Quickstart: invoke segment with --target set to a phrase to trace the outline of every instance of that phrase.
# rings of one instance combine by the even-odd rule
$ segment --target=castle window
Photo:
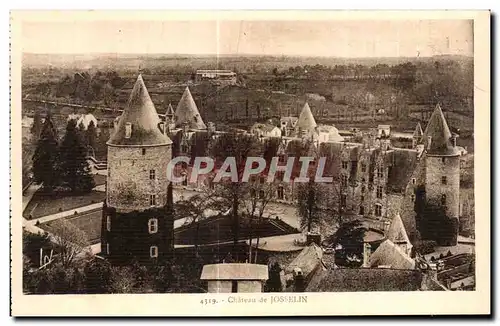
[[[346,203],[347,199],[345,194],[342,194],[340,199],[341,203],[341,207],[344,208],[348,205]]]
[[[348,169],[348,161],[342,161],[342,168],[344,169]]]
[[[444,193],[441,197],[441,204],[442,206],[446,206],[446,201],[447,199],[445,194]]]
[[[146,149],[144,148],[142,148],[142,155],[145,155],[146,153]]]
[[[446,163],[446,158],[444,157],[442,157],[441,161],[443,162],[441,163]]]
[[[363,163],[361,165],[361,172],[366,172],[366,165],[367,164]]]
[[[446,185],[447,183],[447,177],[446,176],[442,176],[441,179],[441,184]]]
[[[151,246],[150,249],[150,257],[153,258],[157,258],[158,256],[158,247],[156,246]]]
[[[153,169],[152,168],[149,172],[149,179],[151,180],[155,180],[156,178],[155,174],[155,170]]]
[[[383,178],[384,176],[383,168],[378,168],[377,171],[377,177],[379,178]]]
[[[416,179],[414,178],[412,178],[412,184],[415,185],[416,183]]]
[[[364,206],[360,206],[359,209],[359,215],[364,215]]]
[[[283,200],[284,198],[284,190],[283,186],[279,186],[277,190],[277,193],[278,199]]]
[[[383,195],[383,187],[381,186],[377,186],[376,194],[377,198],[382,199]]]
[[[376,204],[375,207],[375,215],[379,217],[382,216],[382,205],[378,204]]]
[[[259,193],[259,199],[264,199],[265,195],[265,192],[262,190],[260,190]]]
[[[150,196],[150,206],[156,206],[156,195],[152,194]]]
[[[415,196],[413,193],[411,196],[411,201],[414,202],[415,200]]]
[[[151,218],[153,219],[149,219],[148,224],[148,230],[149,234],[153,234],[158,232],[158,219],[156,218]]]
[[[342,175],[341,180],[341,184],[344,188],[345,187],[347,186],[348,178],[346,175]]]
[[[111,216],[106,216],[106,227],[107,231],[111,231]]]

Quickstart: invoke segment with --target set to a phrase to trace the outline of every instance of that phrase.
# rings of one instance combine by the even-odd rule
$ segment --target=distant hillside
[[[49,67],[47,66],[83,69],[112,67],[116,69],[134,69],[143,68],[172,67],[178,65],[191,65],[194,69],[207,68],[214,68],[221,66],[242,71],[251,69],[253,64],[265,68],[275,68],[281,69],[301,65],[322,65],[326,66],[345,65],[358,65],[371,66],[379,64],[394,65],[406,62],[429,62],[449,60],[460,62],[468,62],[473,61],[472,57],[453,55],[442,55],[430,57],[401,57],[361,58],[321,57],[289,56],[230,55],[221,55],[217,57],[213,55],[202,56],[198,55],[149,54],[111,54],[107,53],[99,54],[45,54],[23,53],[23,67]]]

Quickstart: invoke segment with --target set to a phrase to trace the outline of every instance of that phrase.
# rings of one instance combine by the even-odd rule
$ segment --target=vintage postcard
[[[490,11],[213,11],[12,11],[11,16],[11,189],[12,316],[252,316],[490,314]]]

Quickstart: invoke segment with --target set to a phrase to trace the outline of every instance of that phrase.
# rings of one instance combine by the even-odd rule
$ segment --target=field
[[[35,194],[23,213],[23,216],[28,219],[33,219],[61,212],[96,203],[103,202],[106,196],[104,192],[93,191],[84,195],[70,195],[63,193],[45,194],[39,191]]]
[[[76,216],[67,217],[66,220],[74,224],[77,228],[81,230],[86,234],[89,246],[100,242],[101,230],[101,225],[102,211],[103,210],[99,209]],[[41,228],[51,233],[51,225],[52,221],[40,225]]]

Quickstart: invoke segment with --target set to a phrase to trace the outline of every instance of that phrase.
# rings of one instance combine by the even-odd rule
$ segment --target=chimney
[[[363,267],[366,267],[364,268],[370,267],[369,264],[369,259],[371,255],[371,245],[368,243],[364,243],[363,254]]]
[[[432,141],[432,136],[428,136],[427,139],[427,149],[430,149]]]
[[[127,122],[125,126],[125,138],[129,138],[131,137],[132,129],[132,123],[128,122]]]

